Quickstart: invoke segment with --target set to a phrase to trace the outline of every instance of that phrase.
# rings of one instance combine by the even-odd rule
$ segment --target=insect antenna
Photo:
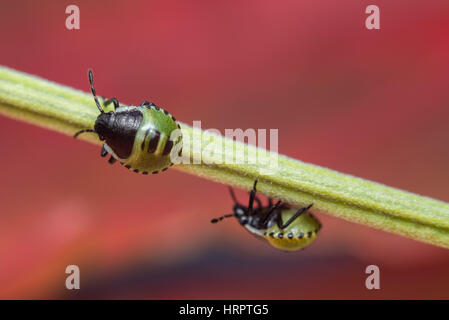
[[[233,214],[229,214],[222,216],[218,218],[215,218],[211,220],[211,223],[217,223],[221,221],[226,218],[232,217],[235,215]]]
[[[100,104],[96,95],[96,93],[95,89],[93,85],[93,75],[92,70],[89,69],[88,71],[88,75],[90,84],[91,90],[92,93],[96,104],[98,109],[99,109],[100,113],[104,113],[104,111],[100,105]]]

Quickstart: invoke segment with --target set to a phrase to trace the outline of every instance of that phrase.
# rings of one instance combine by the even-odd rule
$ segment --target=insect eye
[[[245,216],[241,216],[239,219],[240,223],[244,224],[248,223],[248,217]]]
[[[244,215],[245,211],[244,212],[243,208],[239,207],[236,207],[235,210],[234,210],[237,215]]]

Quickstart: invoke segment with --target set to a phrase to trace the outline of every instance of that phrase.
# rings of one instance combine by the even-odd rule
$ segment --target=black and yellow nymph
[[[130,106],[120,107],[117,98],[108,99],[103,102],[104,108],[113,103],[114,111],[105,112],[99,102],[93,84],[93,75],[90,69],[88,73],[91,90],[97,107],[100,112],[97,118],[93,129],[85,129],[78,132],[74,135],[75,139],[79,134],[86,132],[96,133],[101,141],[105,141],[101,151],[101,156],[104,157],[110,154],[109,163],[113,164],[117,161],[133,172],[146,174],[150,173],[154,174],[165,170],[173,164],[172,157],[180,156],[182,151],[182,136],[180,127],[175,118],[165,110],[148,101],[144,101],[138,106]]]
[[[295,251],[306,247],[315,241],[321,228],[321,224],[317,218],[307,211],[314,205],[312,204],[299,209],[293,208],[279,200],[274,205],[271,198],[268,199],[269,202],[267,206],[263,206],[260,199],[256,196],[256,192],[257,179],[250,194],[248,206],[241,205],[236,199],[235,195],[231,187],[230,192],[234,202],[233,213],[212,220],[211,223],[216,223],[228,217],[235,217],[242,226],[252,234],[267,240],[273,246],[279,249],[287,251]],[[258,204],[254,208],[254,202]]]

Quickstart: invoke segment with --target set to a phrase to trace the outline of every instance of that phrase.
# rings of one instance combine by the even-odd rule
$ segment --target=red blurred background
[[[94,68],[97,93],[132,105],[147,99],[164,107],[186,124],[200,119],[204,128],[279,128],[280,152],[292,157],[449,202],[449,87],[449,4],[446,0],[418,1],[296,1],[203,1],[2,1],[0,11],[0,64],[88,91],[87,68]],[[229,212],[232,203],[225,186],[172,170],[156,176],[136,175],[117,165],[111,166],[99,156],[100,148],[47,130],[0,117],[1,168],[0,205],[0,298],[115,298],[266,299],[353,298],[370,299],[449,298],[449,251],[317,213],[325,227],[316,243],[303,252],[286,254],[252,238],[232,219],[214,226],[209,219]],[[369,31],[365,28],[365,7],[371,3],[381,7],[381,30]],[[65,268],[72,263],[81,268],[81,291],[65,290]],[[365,268],[372,263],[381,269],[381,289],[370,291],[365,288]],[[71,3],[80,6],[81,30],[65,29],[65,8]]]

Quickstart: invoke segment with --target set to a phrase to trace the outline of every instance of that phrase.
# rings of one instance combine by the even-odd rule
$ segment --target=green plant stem
[[[250,190],[255,179],[259,179],[258,192],[298,206],[314,203],[313,209],[333,215],[340,218],[443,247],[449,248],[449,203],[411,193],[307,163],[274,153],[180,123],[184,138],[184,160],[191,163],[175,165],[173,168],[219,182]],[[90,94],[4,67],[0,67],[0,113],[5,115],[72,136],[78,130],[93,127],[98,111]],[[231,154],[235,164],[219,163],[223,155],[229,155],[229,150],[235,150]],[[267,162],[277,158],[277,168],[267,175]],[[99,144],[101,143],[94,134],[82,135],[82,139]],[[255,164],[248,163],[245,159],[259,159]],[[202,158],[201,164],[195,164],[193,160]]]

